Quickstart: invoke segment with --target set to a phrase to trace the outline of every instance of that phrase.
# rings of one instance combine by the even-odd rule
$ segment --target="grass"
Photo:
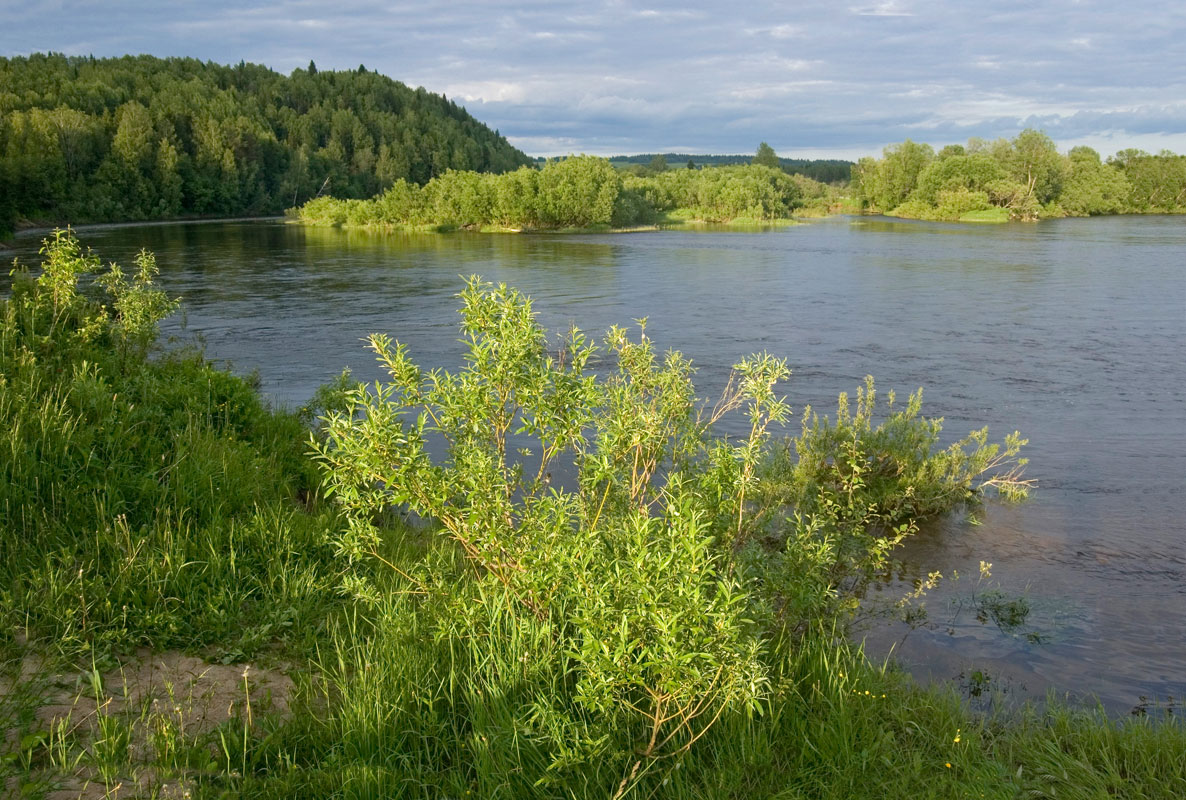
[[[1010,221],[1010,211],[1005,208],[995,207],[990,209],[968,212],[959,217],[959,222],[990,223],[1004,223]]]
[[[309,705],[286,720],[238,738],[232,764],[192,777],[196,796],[325,797],[607,797],[629,776],[626,794],[641,797],[839,798],[908,796],[923,798],[1178,798],[1186,789],[1186,737],[1180,728],[1138,719],[1118,723],[1099,713],[1052,706],[1047,711],[986,718],[969,715],[959,696],[950,690],[919,688],[903,675],[873,665],[844,644],[820,635],[779,654],[778,688],[758,714],[732,713],[723,717],[697,749],[631,776],[613,751],[582,759],[580,729],[573,729],[573,758],[557,768],[554,754],[542,751],[532,729],[547,691],[560,703],[565,681],[548,663],[522,663],[524,653],[540,654],[528,631],[511,629],[480,681],[465,673],[467,657],[477,648],[437,641],[405,603],[391,603],[379,613],[377,627],[348,623],[336,633],[330,661],[321,663],[327,684],[303,698]]]
[[[761,219],[749,217],[738,217],[725,220],[707,220],[699,209],[685,208],[678,208],[662,213],[656,224],[657,228],[667,230],[706,228],[741,230],[758,230],[796,225],[797,221],[791,218]]]
[[[66,789],[80,796],[304,797],[971,798],[1173,798],[1186,796],[1186,729],[1148,716],[1116,722],[1100,712],[1058,705],[974,715],[953,688],[922,688],[888,666],[872,664],[828,622],[767,640],[762,656],[768,683],[757,706],[727,708],[693,748],[634,766],[646,733],[579,703],[573,656],[559,645],[555,624],[469,579],[473,564],[430,528],[380,518],[379,560],[361,565],[374,591],[353,598],[344,592],[345,563],[333,544],[344,520],[322,497],[308,448],[309,418],[268,409],[247,381],[211,367],[199,354],[128,349],[115,319],[85,298],[52,311],[46,294],[20,280],[0,312],[0,723],[0,784],[8,797],[43,797]],[[1021,621],[1023,608],[990,596],[988,612]],[[296,684],[276,695],[285,672]]]
[[[917,219],[935,221],[944,221],[966,223],[1005,223],[1011,220],[1010,210],[1006,208],[996,207],[980,210],[964,212],[958,216],[946,216],[943,211],[919,202],[911,201],[889,211],[883,212],[885,216],[907,219]]]

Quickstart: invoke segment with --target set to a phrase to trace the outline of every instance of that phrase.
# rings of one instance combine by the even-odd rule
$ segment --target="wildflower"
[[[961,730],[957,728],[956,734],[953,741],[958,744],[961,740],[960,731]]]
[[[945,766],[948,768],[952,768],[952,766],[951,762],[945,762]]]

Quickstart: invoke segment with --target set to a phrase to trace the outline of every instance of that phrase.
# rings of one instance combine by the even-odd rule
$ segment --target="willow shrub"
[[[383,335],[370,339],[392,382],[353,391],[346,409],[325,420],[320,454],[327,467],[328,491],[342,502],[351,524],[339,542],[343,555],[354,561],[379,553],[380,533],[374,522],[388,508],[405,504],[419,515],[432,518],[473,565],[465,580],[482,586],[479,593],[450,588],[450,578],[429,573],[416,579],[418,590],[437,594],[462,591],[471,598],[465,637],[479,642],[508,605],[551,632],[571,680],[566,710],[587,733],[588,753],[573,753],[569,725],[554,727],[553,751],[570,763],[603,758],[606,740],[638,751],[631,774],[650,760],[689,747],[731,705],[755,705],[765,685],[761,632],[749,619],[745,591],[733,574],[712,496],[740,496],[753,468],[767,424],[786,413],[770,389],[787,371],[782,362],[763,356],[742,363],[745,378],[735,403],[748,406],[757,423],[751,440],[732,448],[708,449],[707,426],[696,414],[690,363],[677,354],[658,355],[645,335],[634,341],[621,328],[611,331],[604,345],[616,368],[599,381],[586,369],[600,349],[573,329],[553,354],[526,298],[505,287],[487,287],[474,279],[461,296],[467,365],[457,373],[421,370]],[[552,470],[576,468],[572,488],[551,479]],[[349,585],[363,597],[372,589],[356,577]],[[434,444],[445,452],[438,462],[431,455]]]
[[[758,471],[759,503],[768,519],[786,521],[781,525],[758,527],[764,538],[743,555],[779,621],[799,630],[822,621],[826,625],[854,609],[871,581],[892,571],[892,551],[926,519],[978,502],[988,490],[1011,502],[1024,499],[1033,483],[1022,477],[1027,460],[1018,455],[1027,442],[1015,431],[998,444],[989,442],[987,427],[975,431],[945,447],[940,446],[943,420],[921,416],[922,390],[913,393],[902,407],[891,390],[880,410],[872,376],[856,392],[855,411],[846,392],[840,395],[834,419],[822,417],[810,407],[804,409],[799,436],[779,442],[765,454]]]
[[[802,625],[787,609],[823,611],[843,585],[843,571],[861,571],[901,537],[906,523],[886,533],[875,510],[854,511],[854,490],[862,472],[854,466],[842,483],[808,499],[804,474],[794,476],[795,496],[775,487],[789,482],[772,464],[771,433],[791,411],[775,390],[790,373],[783,361],[762,353],[738,362],[728,391],[710,414],[697,407],[690,362],[677,353],[657,354],[643,327],[636,339],[615,326],[599,347],[574,328],[552,349],[526,298],[514,290],[471,279],[461,295],[465,364],[458,372],[419,369],[404,347],[379,334],[369,340],[390,380],[352,389],[338,411],[327,414],[314,445],[326,471],[326,491],[342,505],[349,524],[338,539],[339,556],[351,565],[344,586],[359,598],[381,608],[383,588],[367,577],[384,558],[383,522],[393,510],[406,508],[437,525],[442,543],[413,571],[391,565],[427,614],[435,615],[435,640],[457,640],[470,655],[461,682],[485,685],[508,635],[508,613],[545,646],[526,659],[558,660],[534,709],[517,717],[513,729],[550,757],[550,773],[596,764],[619,770],[623,792],[656,761],[689,749],[728,710],[760,709],[770,678],[769,642]],[[730,412],[748,416],[749,432],[736,440],[714,437],[711,425]],[[848,552],[843,563],[829,547],[840,535],[861,543],[864,555]],[[835,459],[865,457],[816,435]],[[935,428],[922,419],[921,438]],[[953,477],[939,469],[936,481]]]

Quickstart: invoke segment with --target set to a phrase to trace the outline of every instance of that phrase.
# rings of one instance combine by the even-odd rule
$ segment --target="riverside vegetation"
[[[481,174],[471,171],[449,171],[420,186],[401,180],[372,200],[343,200],[327,197],[315,198],[291,213],[305,224],[398,229],[453,230],[461,228],[485,230],[544,230],[627,229],[659,225],[670,226],[693,222],[763,224],[788,220],[797,208],[821,214],[834,199],[837,189],[800,175],[790,175],[776,167],[759,164],[654,171],[649,174],[622,173],[605,158],[583,155],[548,161],[538,170],[525,167],[503,174]]]
[[[971,222],[999,222],[1096,215],[1186,213],[1186,158],[1167,151],[1154,155],[1135,150],[1122,150],[1105,163],[1093,149],[1079,146],[1062,156],[1046,134],[1028,129],[1012,140],[970,140],[967,147],[951,144],[936,153],[931,146],[908,141],[885,149],[882,159],[864,158],[852,167],[849,187],[822,183],[800,174],[788,174],[772,149],[763,142],[751,164],[669,170],[664,155],[652,156],[648,166],[629,162],[621,172],[608,160],[583,155],[548,161],[538,171],[525,167],[498,176],[453,170],[420,186],[401,181],[371,200],[314,199],[291,212],[300,221],[313,225],[430,230],[501,230],[628,229],[653,226],[668,227],[700,222],[752,225],[788,220],[794,215],[817,216],[838,211],[879,213],[906,218]]]
[[[930,145],[907,141],[886,148],[881,159],[862,158],[852,170],[853,195],[866,209],[901,217],[938,220],[995,222],[1081,216],[1150,213],[1186,213],[1186,157],[1165,151],[1155,155],[1133,149],[1123,150],[1104,162],[1095,150],[1081,145],[1062,155],[1048,136],[1033,129],[1024,131],[1012,140],[987,141],[973,137],[966,146],[949,145],[936,152]]]
[[[985,490],[1024,494],[1018,434],[991,445],[984,430],[940,449],[940,421],[921,416],[921,396],[880,401],[871,380],[828,419],[806,410],[798,435],[784,440],[786,362],[764,353],[742,359],[720,403],[703,408],[694,397],[692,365],[677,353],[659,353],[646,330],[611,329],[600,344],[574,330],[555,340],[537,325],[528,297],[471,279],[460,294],[465,363],[456,372],[420,369],[405,348],[378,334],[369,341],[389,377],[368,388],[341,377],[298,414],[266,409],[249,382],[214,368],[196,352],[159,350],[156,324],[177,306],[156,287],[154,258],[142,252],[132,276],[84,251],[70,234],[48,239],[38,274],[19,268],[0,312],[0,654],[0,769],[10,796],[39,796],[64,785],[96,796],[301,797],[1179,797],[1186,793],[1186,731],[1145,717],[1121,722],[1055,705],[987,717],[970,714],[951,691],[921,688],[845,643],[844,630],[865,587],[892,566],[894,548],[924,518],[979,500]],[[134,658],[171,649],[234,665],[239,699],[209,725],[187,725],[178,686],[165,684],[163,708],[112,684]],[[46,712],[49,677],[73,671],[88,705]],[[254,691],[268,670],[289,670],[297,683],[280,703]],[[741,414],[746,434],[730,439],[712,431],[727,414]]]

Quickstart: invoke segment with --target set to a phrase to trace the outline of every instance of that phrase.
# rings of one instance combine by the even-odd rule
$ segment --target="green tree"
[[[878,159],[866,156],[861,158],[851,169],[851,181],[854,192],[863,208],[873,208],[880,211],[876,202],[885,192],[881,167],[881,163]]]
[[[1141,213],[1178,211],[1186,205],[1186,156],[1178,156],[1166,151],[1156,155],[1123,153],[1123,171],[1131,187],[1129,205],[1131,209]],[[1121,154],[1117,154],[1119,162]]]
[[[493,223],[510,228],[533,227],[540,225],[539,214],[538,187],[539,171],[526,167],[522,167],[515,171],[492,177],[494,185],[494,196],[491,214]]]
[[[751,164],[769,167],[777,169],[781,168],[780,161],[777,155],[773,149],[769,144],[763,141],[759,145],[754,158]]]
[[[85,113],[65,106],[61,106],[49,113],[49,120],[56,131],[59,147],[65,167],[67,182],[74,184],[89,174],[97,165],[100,159],[106,136],[103,121]]]
[[[490,221],[493,202],[493,198],[482,178],[477,172],[450,170],[428,183],[423,189],[425,210],[434,223],[461,227],[481,225]]]
[[[904,201],[915,188],[920,174],[935,157],[931,145],[916,143],[908,139],[901,143],[885,148],[880,169],[880,179],[877,183],[878,194],[873,198],[877,207],[885,212],[891,210]]]
[[[973,191],[985,191],[989,184],[1006,176],[1005,169],[989,156],[983,153],[977,153],[970,155],[950,154],[942,158],[938,158],[927,165],[919,175],[911,198],[933,205],[937,203],[938,193],[945,191],[956,191],[962,189]]]
[[[1131,192],[1131,187],[1123,171],[1118,167],[1102,163],[1099,154],[1089,147],[1075,147],[1068,154],[1069,174],[1058,200],[1059,205],[1070,215],[1081,216],[1123,213]]]
[[[254,213],[276,211],[326,190],[346,197],[372,196],[402,178],[422,183],[451,169],[503,172],[528,163],[526,157],[446,98],[410,88],[369,71],[319,72],[313,64],[286,77],[244,62],[228,67],[187,59],[161,59],[145,56],[106,60],[39,55],[0,60],[0,153],[15,186],[7,198],[17,214],[32,218],[79,222],[166,216],[184,213]]]
[[[154,178],[159,198],[156,211],[158,216],[171,217],[180,214],[182,210],[183,188],[183,179],[179,171],[180,159],[177,149],[168,139],[162,138],[158,144]]]
[[[549,161],[540,172],[538,180],[538,212],[541,222],[550,227],[586,227],[592,225],[609,225],[613,220],[615,204],[622,189],[622,178],[606,159],[582,155]]]
[[[1044,133],[1028,128],[1013,140],[1011,149],[1004,159],[1004,163],[1012,178],[1023,185],[1027,193],[1039,203],[1049,203],[1060,193],[1067,173],[1067,165],[1059,154],[1053,141]]]
[[[150,168],[154,160],[153,135],[153,121],[148,109],[138,102],[132,101],[121,106],[116,113],[116,129],[112,141],[112,152],[125,166],[138,172],[142,172]]]
[[[0,241],[4,241],[10,238],[14,231],[16,218],[16,207],[14,201],[14,188],[6,164],[0,159]]]

